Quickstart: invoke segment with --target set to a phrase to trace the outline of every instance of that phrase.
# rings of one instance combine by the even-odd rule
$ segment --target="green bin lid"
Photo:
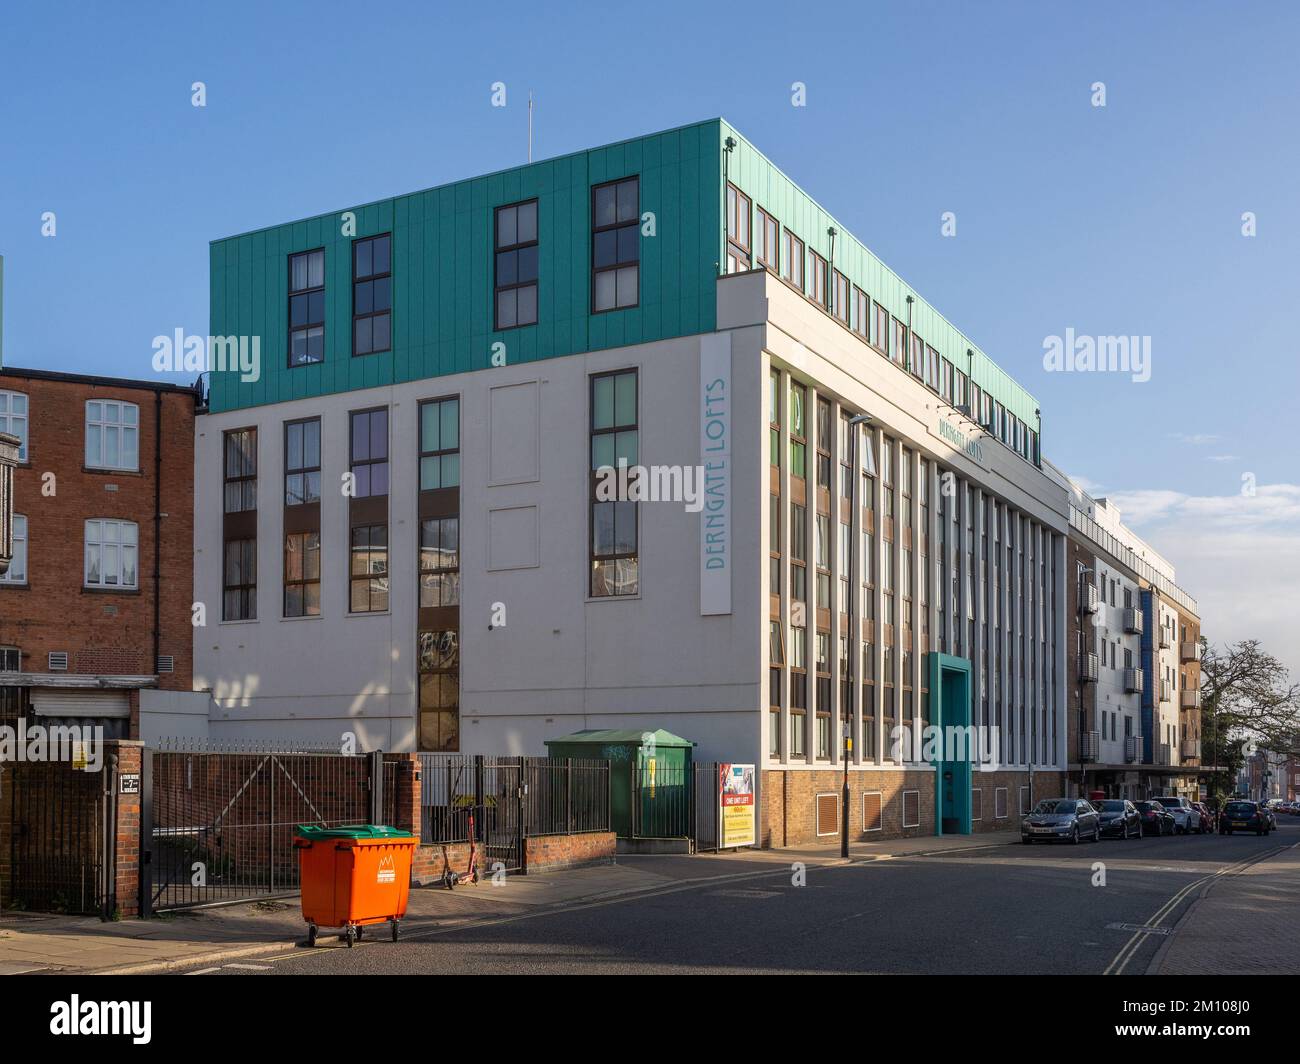
[[[414,838],[411,832],[389,826],[364,824],[327,827],[300,824],[296,826],[295,836],[315,841],[344,838],[363,839]]]

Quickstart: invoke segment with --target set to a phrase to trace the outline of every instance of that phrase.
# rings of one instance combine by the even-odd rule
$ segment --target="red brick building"
[[[193,387],[10,368],[0,370],[0,431],[19,437],[20,445],[13,487],[13,558],[0,580],[0,715],[104,725],[106,737],[137,738],[142,691],[190,691],[192,664],[193,458],[194,420],[199,394]]]

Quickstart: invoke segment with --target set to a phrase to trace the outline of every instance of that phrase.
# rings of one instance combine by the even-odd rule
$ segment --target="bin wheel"
[[[395,943],[399,940],[400,934],[400,927],[399,923],[396,919],[390,920],[391,928],[391,940]]]
[[[359,936],[359,928],[349,926],[346,930],[345,935],[347,947],[352,949]]]
[[[443,881],[443,885],[449,890],[453,890],[458,880],[457,874],[450,871],[444,872]]]
[[[308,925],[307,934],[307,943],[308,947],[315,947],[318,933],[318,927],[313,923]]]

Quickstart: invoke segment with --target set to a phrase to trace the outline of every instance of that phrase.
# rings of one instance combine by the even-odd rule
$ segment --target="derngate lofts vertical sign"
[[[701,616],[730,614],[732,566],[730,536],[732,500],[731,463],[732,415],[731,338],[729,333],[714,333],[701,336],[700,363],[700,450],[703,471],[703,504],[700,514],[700,610]]]

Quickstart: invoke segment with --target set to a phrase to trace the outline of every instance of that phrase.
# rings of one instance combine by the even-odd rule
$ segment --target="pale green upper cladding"
[[[833,266],[901,321],[907,321],[907,295],[913,295],[911,323],[916,334],[964,373],[970,364],[975,382],[1031,428],[1037,430],[1037,400],[990,359],[970,339],[948,321],[747,140],[724,121],[719,125],[722,142],[731,135],[737,143],[726,163],[727,178],[752,200],[756,224],[758,207],[763,209],[826,260],[832,259],[828,227],[836,228]],[[725,255],[725,231],[715,246],[715,256]],[[973,351],[973,358],[968,359],[967,350]]]
[[[211,373],[209,407],[214,412],[402,382],[490,367],[495,342],[504,342],[509,364],[711,331],[716,321],[717,236],[721,225],[719,121],[713,120],[374,203],[213,242],[211,246],[211,333],[215,336],[261,336],[261,378],[244,384],[233,372]],[[591,186],[631,176],[640,178],[640,211],[654,213],[655,236],[640,236],[640,294],[638,307],[591,314]],[[538,201],[539,249],[538,325],[494,331],[494,208],[535,197]],[[392,346],[389,352],[352,356],[351,248],[353,239],[392,232]],[[325,357],[323,362],[289,368],[287,363],[289,255],[325,247]],[[356,216],[356,234],[343,236],[343,214],[350,209]]]

